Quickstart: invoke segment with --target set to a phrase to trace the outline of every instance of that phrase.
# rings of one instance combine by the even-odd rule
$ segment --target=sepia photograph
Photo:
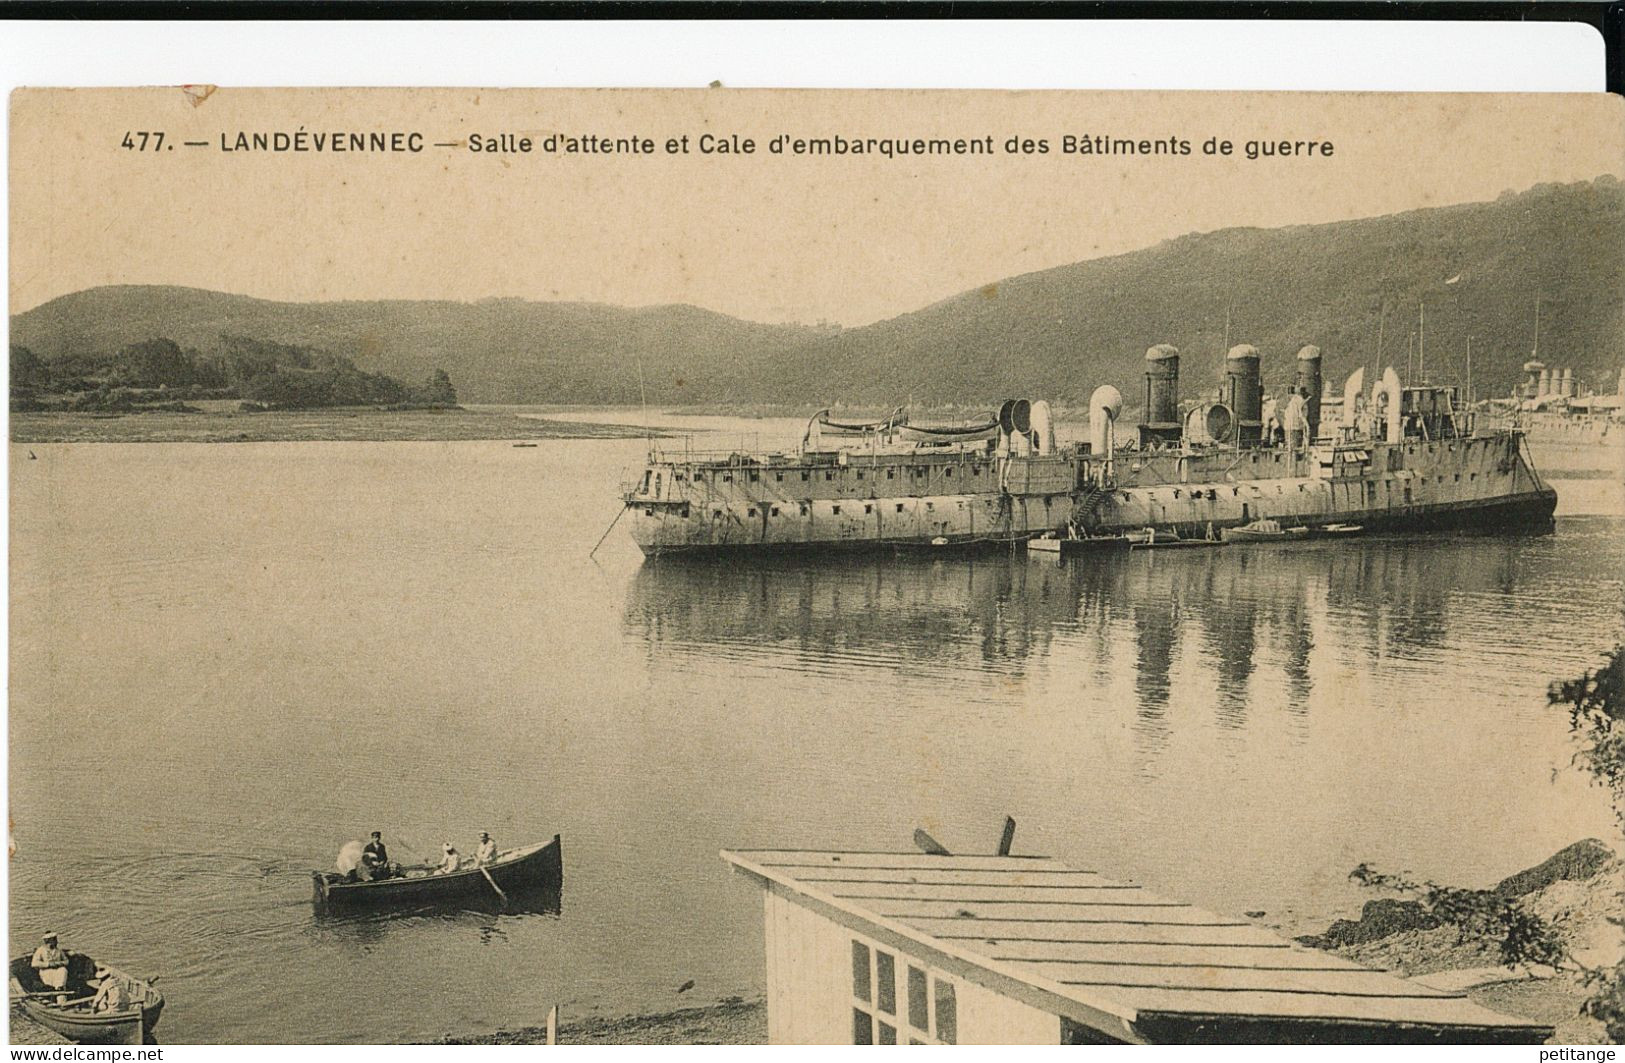
[[[1605,95],[733,89],[21,88],[9,97],[9,880],[10,1042],[33,1045],[1619,1044],[1625,1022],[1625,101]]]

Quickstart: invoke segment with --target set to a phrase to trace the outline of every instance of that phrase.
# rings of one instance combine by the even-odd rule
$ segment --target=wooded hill
[[[1408,345],[1425,299],[1427,373],[1436,382],[1462,377],[1469,334],[1479,394],[1510,390],[1533,346],[1536,299],[1541,301],[1540,354],[1549,365],[1573,367],[1577,381],[1611,392],[1625,359],[1625,194],[1615,178],[1540,187],[1485,203],[1426,209],[1370,219],[1277,229],[1229,229],[1173,239],[1143,250],[1000,280],[897,318],[847,330],[760,324],[689,306],[630,309],[604,305],[496,299],[470,303],[415,301],[283,303],[194,289],[148,286],[106,286],[61,297],[13,318],[11,338],[49,360],[113,351],[156,336],[206,350],[223,334],[315,348],[350,358],[360,370],[416,381],[444,366],[465,402],[630,404],[639,401],[639,361],[651,404],[735,402],[972,403],[1019,395],[1078,403],[1102,382],[1138,395],[1147,346],[1171,342],[1184,352],[1182,391],[1188,396],[1218,381],[1228,310],[1231,340],[1260,346],[1267,383],[1287,380],[1297,348],[1310,342],[1323,347],[1329,379],[1376,361],[1380,324],[1384,362],[1405,371]]]

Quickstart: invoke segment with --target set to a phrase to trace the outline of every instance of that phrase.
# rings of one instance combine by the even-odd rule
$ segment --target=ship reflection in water
[[[1614,630],[1606,594],[1588,603],[1540,591],[1555,568],[1590,566],[1616,584],[1620,558],[1561,548],[1553,537],[1467,536],[1445,539],[1370,538],[1326,543],[1245,546],[1203,551],[1109,552],[1060,560],[1022,553],[943,558],[922,554],[657,561],[644,564],[630,587],[625,614],[629,634],[645,643],[652,671],[712,668],[724,660],[794,673],[861,673],[880,697],[889,678],[903,702],[914,685],[931,684],[936,697],[1011,702],[1032,686],[1098,716],[1102,703],[1130,712],[1141,753],[1154,753],[1169,740],[1171,702],[1183,697],[1200,705],[1218,730],[1242,730],[1259,711],[1278,712],[1292,730],[1318,709],[1354,710],[1359,703],[1334,688],[1351,680],[1367,684],[1359,700],[1411,678],[1436,691],[1442,680],[1427,667],[1442,663],[1445,683],[1481,684],[1485,696],[1508,697],[1503,667],[1507,651],[1538,661],[1585,660],[1594,647],[1572,645],[1564,632]],[[1566,530],[1611,544],[1608,521],[1575,517]],[[1539,666],[1526,684],[1538,695],[1551,676]],[[1546,711],[1538,696],[1513,711]],[[1529,640],[1551,642],[1546,654]]]

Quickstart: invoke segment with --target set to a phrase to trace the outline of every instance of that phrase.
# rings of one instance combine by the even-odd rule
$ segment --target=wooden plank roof
[[[1074,1020],[1134,1038],[1136,1022],[1179,1020],[1230,1023],[1303,1023],[1389,1027],[1447,1037],[1457,1034],[1519,1041],[1544,1040],[1551,1027],[1493,1012],[1456,993],[1433,988],[1292,943],[1242,919],[1217,915],[1046,857],[934,856],[924,854],[787,850],[729,850],[721,854],[729,863],[870,936],[889,938],[983,972],[986,983]]]

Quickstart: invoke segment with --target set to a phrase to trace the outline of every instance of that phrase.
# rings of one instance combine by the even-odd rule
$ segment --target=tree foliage
[[[390,376],[362,371],[348,358],[314,347],[280,343],[223,333],[209,350],[185,349],[170,339],[160,337],[124,345],[111,355],[76,355],[53,361],[40,360],[28,347],[12,345],[13,408],[42,409],[39,393],[56,393],[59,403],[70,409],[133,410],[180,398],[239,398],[263,409],[294,409],[340,406],[456,406],[457,393],[445,370],[438,370],[421,386],[410,386]]]
[[[1551,703],[1569,711],[1572,732],[1582,744],[1574,759],[1599,783],[1608,789],[1618,824],[1625,833],[1625,695],[1625,646],[1616,646],[1605,658],[1601,666],[1574,679],[1553,684],[1550,693]],[[1603,1024],[1611,1042],[1625,1042],[1625,958],[1611,967],[1586,972],[1592,994],[1583,1007],[1583,1012]],[[1614,921],[1625,933],[1625,923]]]

